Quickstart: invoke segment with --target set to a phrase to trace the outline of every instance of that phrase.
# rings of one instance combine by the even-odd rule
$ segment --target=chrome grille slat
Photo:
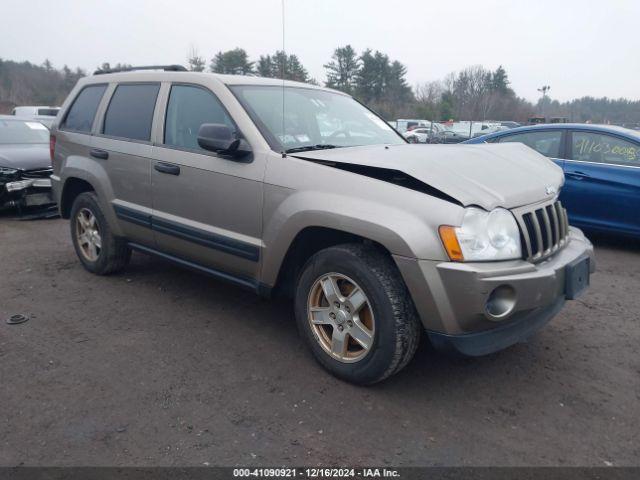
[[[537,213],[534,211],[531,216],[532,223],[534,228],[534,232],[537,243],[537,247],[536,251],[533,255],[534,259],[538,257],[542,256],[544,249],[542,238],[542,234]]]
[[[561,240],[563,240],[567,233],[565,229],[564,214],[563,216],[562,206],[560,201],[559,201],[554,204],[556,212],[556,214],[558,217],[560,228],[560,236]]]
[[[567,230],[564,215],[564,210],[562,207],[562,203],[557,201],[556,205],[556,209],[558,213],[558,220],[560,223],[560,238],[565,239],[563,238],[567,236]]]
[[[532,248],[530,238],[526,231],[528,231],[525,223],[523,217],[517,216],[516,218],[521,232],[521,236],[524,243],[524,247],[525,251],[524,254],[526,258],[532,257]]]
[[[523,252],[523,258],[533,263],[545,260],[567,244],[569,232],[568,217],[566,211],[558,200],[531,207],[515,209],[514,213],[521,232]]]
[[[552,206],[545,207],[551,212],[552,229],[554,234],[553,242],[556,247],[558,246],[562,237],[560,230],[560,226],[558,220],[557,212],[554,204]]]
[[[551,226],[549,217],[546,208],[542,208],[541,211],[545,228],[547,243],[547,247],[544,251],[544,255],[545,254],[552,251],[554,245],[552,237]]]

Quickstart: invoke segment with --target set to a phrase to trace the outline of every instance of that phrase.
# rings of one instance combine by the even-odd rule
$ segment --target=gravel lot
[[[290,303],[267,302],[239,289],[136,253],[126,272],[109,277],[95,277],[82,269],[71,246],[66,220],[18,221],[4,214],[0,219],[0,465],[260,465],[594,465],[640,465],[640,245],[596,237],[597,271],[588,294],[567,306],[559,316],[529,342],[481,359],[453,359],[437,355],[424,341],[410,366],[391,380],[369,388],[349,386],[323,372],[298,339]],[[7,325],[4,320],[13,313],[27,313],[32,320],[20,325]]]

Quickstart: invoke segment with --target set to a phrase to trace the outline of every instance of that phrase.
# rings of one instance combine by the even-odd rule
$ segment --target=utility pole
[[[542,114],[544,118],[545,116],[545,123],[546,121],[546,105],[547,93],[551,88],[549,85],[545,85],[540,88],[536,89],[542,93],[542,97],[541,101],[542,105]]]
[[[546,96],[546,94],[551,88],[550,86],[546,85],[540,88],[536,89],[540,92],[542,92],[543,96]]]

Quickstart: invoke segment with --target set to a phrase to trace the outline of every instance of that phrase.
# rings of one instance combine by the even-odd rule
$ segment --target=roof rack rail
[[[92,74],[97,75],[113,73],[126,72],[142,70],[151,70],[176,71],[188,71],[185,67],[181,65],[173,64],[175,65],[163,65],[141,66],[135,66],[119,68],[101,69],[97,70]]]

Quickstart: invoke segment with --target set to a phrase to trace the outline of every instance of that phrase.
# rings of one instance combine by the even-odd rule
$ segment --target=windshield
[[[4,120],[0,119],[0,144],[36,144],[49,142],[49,132],[46,126],[39,122],[35,122],[12,120]]]
[[[283,106],[282,102],[283,88],[279,86],[232,86],[231,89],[257,125],[273,149],[277,151],[346,147],[362,145],[391,144],[401,144],[406,143],[385,121],[350,97],[345,95],[314,89],[291,87],[285,87],[284,108],[284,132],[283,128]]]

